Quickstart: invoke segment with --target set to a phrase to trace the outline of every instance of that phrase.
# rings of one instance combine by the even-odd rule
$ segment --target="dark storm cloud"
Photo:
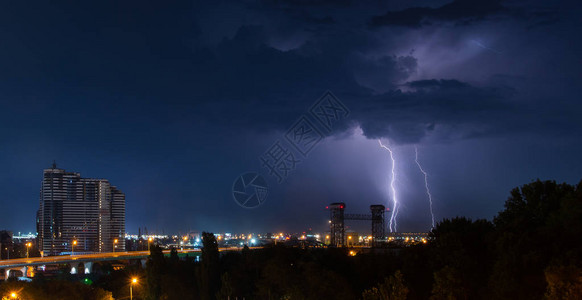
[[[349,0],[264,0],[260,1],[263,5],[275,5],[279,6],[284,5],[288,5],[301,7],[308,6],[340,6],[338,5],[344,6],[352,4],[357,1]]]
[[[284,130],[291,119],[311,103],[323,90],[331,89],[354,110],[354,122],[361,125],[365,135],[371,138],[383,137],[390,138],[402,143],[415,143],[432,134],[435,140],[443,139],[447,140],[511,134],[532,130],[547,132],[548,124],[570,123],[572,116],[567,116],[568,121],[558,122],[553,115],[533,113],[545,104],[542,99],[523,99],[522,91],[516,89],[506,82],[502,84],[494,82],[469,83],[461,78],[451,79],[430,78],[410,81],[424,62],[412,51],[405,55],[385,54],[386,36],[373,34],[364,27],[346,29],[341,21],[343,13],[334,12],[334,28],[318,28],[317,35],[308,37],[298,46],[285,52],[274,48],[268,41],[278,32],[260,26],[253,29],[265,33],[253,41],[261,47],[249,48],[243,59],[230,62],[237,69],[253,68],[255,78],[261,78],[261,89],[254,88],[244,106],[252,108],[253,123],[244,124],[250,128]],[[474,21],[485,20],[494,21],[496,16],[503,15],[505,20],[514,18],[519,23],[511,25],[526,28],[533,22],[554,14],[531,14],[530,20],[517,13],[523,9],[523,2],[509,8],[499,1],[455,1],[434,8],[402,10],[419,20],[436,20],[468,25]],[[230,40],[224,41],[233,52],[240,52],[242,30]],[[282,3],[294,9],[285,10],[285,14],[296,22],[293,12],[301,6],[292,1]],[[241,89],[248,90],[242,86],[258,86],[255,81],[251,82],[240,73]],[[320,7],[321,3],[316,1],[310,11],[320,15],[327,15]],[[237,120],[236,113],[240,108],[235,104],[232,114],[226,114],[230,120]],[[451,34],[457,38],[462,31],[451,28]],[[255,57],[261,57],[261,62],[246,63]],[[233,108],[231,101],[228,106],[222,112]],[[450,40],[450,47],[454,47],[455,40]],[[446,41],[440,47],[447,47]]]
[[[390,10],[384,14],[373,16],[368,24],[374,28],[396,26],[415,28],[426,26],[440,25],[444,23],[452,23],[455,25],[469,25],[477,22],[488,21],[495,21],[513,19],[519,19],[525,21],[529,24],[527,28],[531,29],[540,26],[551,25],[557,23],[560,19],[558,10],[544,4],[534,3],[537,1],[528,2],[495,0],[491,1],[483,0],[456,0],[436,7],[418,6],[414,6],[400,10]]]
[[[417,71],[418,63],[417,59],[413,55],[399,56],[366,57],[365,55],[355,55],[351,63],[351,67],[353,71],[353,75],[356,80],[361,85],[376,91],[385,92],[395,88],[397,83],[407,79]]]
[[[465,88],[470,86],[466,83],[455,80],[438,80],[432,79],[430,80],[420,80],[406,83],[406,85],[413,88],[423,89],[438,88],[442,89],[459,88]]]
[[[199,63],[198,67],[208,71],[204,86],[198,86],[197,93],[206,92],[214,101],[197,106],[199,114],[195,114],[198,119],[234,127],[229,130],[283,131],[327,89],[331,90],[345,102],[352,111],[353,123],[361,126],[365,135],[370,138],[384,137],[403,144],[416,143],[430,138],[432,142],[457,140],[480,137],[508,135],[532,131],[543,133],[551,132],[549,124],[554,124],[554,130],[572,120],[572,116],[563,115],[567,120],[559,121],[554,115],[534,113],[538,107],[543,107],[543,102],[528,100],[528,106],[524,108],[520,94],[507,80],[491,80],[487,83],[473,84],[458,79],[430,79],[405,81],[417,72],[419,62],[413,52],[408,55],[369,56],[349,47],[341,47],[334,36],[312,42],[307,42],[294,50],[282,51],[268,45],[269,33],[263,26],[242,26],[231,39],[226,39],[213,48],[209,48],[210,58]],[[499,75],[491,78],[503,78]],[[217,130],[223,130],[220,124]]]
[[[509,88],[475,87],[463,82],[455,80],[423,80],[406,83],[409,90],[404,92],[399,90],[371,97],[354,113],[365,135],[370,138],[378,138],[387,137],[398,143],[418,143],[426,136],[436,131],[440,139],[462,139],[471,137],[475,135],[486,135],[498,132],[498,127],[506,125],[499,119],[506,119],[516,111],[516,107],[511,101],[511,97],[514,91]]]
[[[313,15],[309,10],[303,9],[287,9],[287,14],[292,18],[300,22],[303,22],[307,24],[317,24],[321,25],[328,24],[332,24],[336,23],[333,17],[329,16],[321,16],[321,17]]]
[[[537,27],[551,25],[558,23],[560,19],[558,11],[550,9],[544,10],[536,10],[527,15],[526,18],[532,22],[528,27],[528,29],[533,29]]]
[[[458,141],[466,139],[494,137],[507,137],[533,134],[542,137],[579,136],[582,131],[582,125],[576,121],[577,109],[572,110],[565,107],[552,105],[535,99],[524,98],[523,91],[503,84],[495,85],[474,86],[466,82],[450,79],[409,81],[400,89],[378,95],[360,96],[352,114],[355,121],[362,129],[365,136],[369,138],[388,138],[399,144],[415,144],[425,140],[431,143]]]
[[[491,83],[470,84],[462,79],[431,78],[411,81],[425,62],[413,51],[395,54],[384,49],[392,45],[385,36],[367,30],[364,21],[359,28],[342,21],[349,10],[342,4],[326,1],[284,1],[280,2],[246,2],[244,14],[272,12],[262,16],[261,25],[237,24],[233,36],[224,36],[217,44],[208,44],[199,40],[203,21],[180,14],[180,9],[188,10],[189,6],[179,7],[161,15],[151,4],[134,9],[121,5],[117,7],[118,17],[99,20],[98,33],[91,39],[86,37],[79,43],[57,55],[57,45],[66,43],[66,37],[54,35],[55,41],[41,53],[38,65],[44,70],[57,70],[60,80],[97,89],[104,83],[115,98],[102,100],[113,105],[119,97],[130,97],[116,106],[128,109],[137,104],[158,111],[164,118],[171,115],[178,123],[201,122],[211,123],[217,132],[224,129],[264,131],[283,130],[326,90],[332,90],[353,109],[354,123],[360,124],[369,138],[386,137],[404,143],[415,143],[431,133],[444,138],[462,138],[500,133],[502,127],[517,119],[523,122],[525,110],[517,111],[512,86]],[[407,9],[394,13],[401,14],[395,19],[414,20],[437,19],[447,21],[477,20],[506,11],[499,1],[454,1],[434,8]],[[293,39],[296,35],[303,39],[291,49],[278,49],[276,41]],[[61,21],[57,26],[73,35],[80,29],[68,29],[66,21]],[[350,5],[368,7],[368,1]],[[365,19],[367,9],[356,11]],[[197,14],[203,14],[207,6],[201,6]],[[75,16],[74,22],[81,22],[80,18],[92,16]],[[237,7],[235,3],[225,2],[228,7]],[[505,131],[517,130],[518,126],[512,126]],[[162,102],[170,104],[158,109]],[[107,30],[112,25],[119,30]]]
[[[335,53],[320,51],[329,44],[307,44],[294,50],[281,51],[267,45],[268,35],[262,26],[244,26],[230,39],[226,39],[211,50],[208,59],[202,60],[197,67],[208,71],[204,86],[198,86],[196,93],[208,94],[212,101],[200,103],[189,117],[210,122],[218,132],[229,126],[230,130],[283,131],[327,89],[331,90],[343,100],[353,112],[353,123],[361,126],[365,135],[370,138],[388,137],[398,143],[417,143],[432,133],[436,139],[461,139],[510,132],[509,128],[499,129],[508,124],[504,120],[515,119],[516,109],[511,97],[516,93],[512,88],[502,85],[495,85],[478,87],[455,79],[434,79],[405,82],[416,71],[418,62],[414,55],[370,57],[341,48]]]
[[[430,25],[434,22],[450,21],[459,24],[466,24],[484,19],[508,11],[503,5],[501,0],[456,0],[452,2],[436,8],[422,7],[415,7],[409,8],[399,11],[390,11],[383,15],[373,17],[370,24],[374,27],[387,26],[395,26],[418,27],[425,25]]]

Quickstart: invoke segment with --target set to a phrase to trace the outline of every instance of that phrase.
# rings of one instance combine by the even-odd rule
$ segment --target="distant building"
[[[12,251],[13,247],[13,235],[12,231],[0,230],[0,259],[7,259],[9,256],[9,252]]]
[[[45,256],[73,252],[106,252],[117,251],[125,251],[125,195],[105,179],[98,179],[82,178],[79,173],[67,172],[53,164],[52,168],[44,170],[40,196],[40,205],[37,215],[38,246]],[[77,245],[72,245],[75,240]]]

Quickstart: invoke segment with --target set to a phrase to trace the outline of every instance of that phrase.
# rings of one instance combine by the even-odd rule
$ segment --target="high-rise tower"
[[[37,227],[40,250],[46,255],[57,255],[70,252],[105,252],[118,251],[125,251],[125,195],[105,179],[96,179],[82,178],[79,173],[69,172],[57,168],[55,163],[52,168],[44,170],[40,196],[40,206],[37,215]],[[115,238],[119,242],[114,244]],[[72,245],[75,240],[77,245]]]

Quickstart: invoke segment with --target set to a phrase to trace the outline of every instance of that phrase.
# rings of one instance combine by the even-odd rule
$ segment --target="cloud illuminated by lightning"
[[[432,195],[431,195],[428,183],[428,175],[426,171],[424,171],[424,170],[419,162],[418,157],[418,150],[416,146],[415,147],[415,161],[419,169],[423,174],[424,175],[425,187],[429,202],[432,221],[432,225],[431,229],[435,227],[435,219],[433,211],[433,206]]]
[[[388,147],[383,144],[380,139],[378,139],[379,145],[390,153],[390,157],[392,162],[391,171],[392,175],[390,184],[392,195],[393,204],[393,208],[389,224],[390,232],[394,232],[397,231],[397,219],[399,204],[396,191],[395,184],[396,173],[395,168],[395,161],[392,150]]]
[[[501,52],[491,48],[484,45],[480,42],[476,40],[471,40],[471,42],[472,42],[479,47],[483,48],[483,49],[491,51],[497,54],[501,54]]]

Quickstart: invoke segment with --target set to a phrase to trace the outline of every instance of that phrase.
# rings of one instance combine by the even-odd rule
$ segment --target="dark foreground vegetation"
[[[168,257],[164,257],[158,247],[154,246],[145,271],[136,266],[117,271],[112,270],[88,284],[81,279],[51,280],[36,277],[32,283],[6,282],[0,285],[0,292],[4,295],[13,290],[19,290],[25,299],[129,299],[130,278],[137,277],[139,281],[134,287],[134,299],[360,299],[369,300],[392,299],[582,299],[582,182],[576,186],[537,181],[512,190],[503,210],[492,221],[461,218],[444,220],[434,229],[429,243],[396,249],[384,248],[350,257],[346,249],[302,249],[279,245],[257,250],[245,250],[219,255],[214,235],[207,233],[203,235],[204,247],[200,263],[191,258],[180,259],[175,251]]]

